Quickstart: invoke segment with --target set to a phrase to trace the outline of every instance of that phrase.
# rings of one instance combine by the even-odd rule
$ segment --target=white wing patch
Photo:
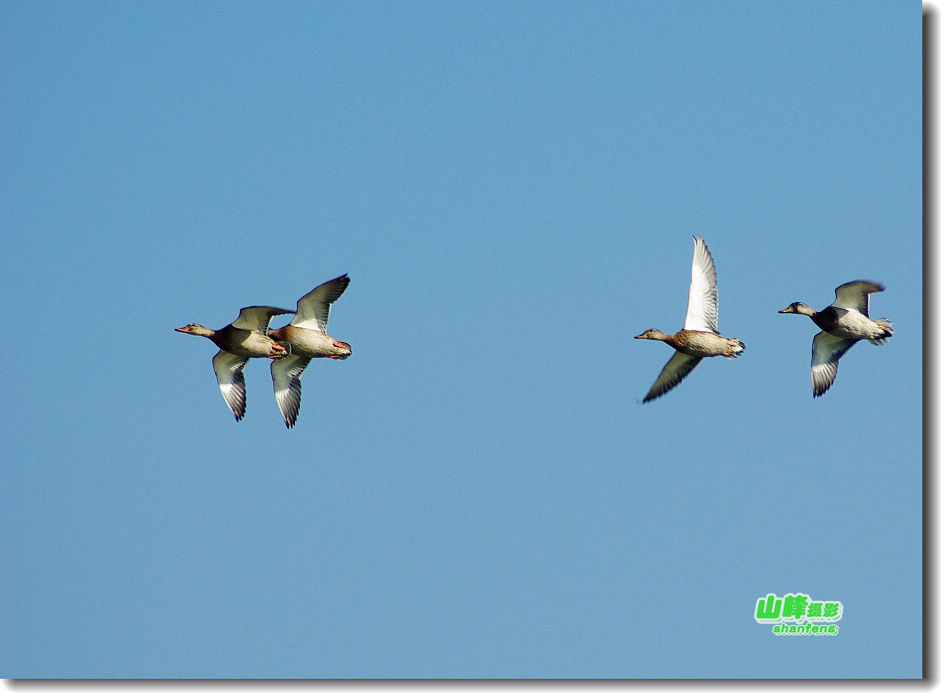
[[[644,404],[664,394],[680,383],[700,362],[701,358],[688,355],[677,351],[664,367],[656,381],[644,399]]]
[[[317,331],[326,334],[331,304],[341,296],[347,287],[350,281],[346,274],[320,285],[298,300],[296,313],[290,325]]]
[[[684,325],[684,329],[711,332],[718,332],[718,302],[717,279],[714,261],[702,237],[694,236],[694,248],[688,306]]]
[[[868,315],[868,294],[884,291],[884,287],[877,283],[866,281],[854,281],[841,285],[835,289],[836,296],[833,306],[840,308],[855,310],[866,316]]]
[[[272,361],[271,370],[275,395],[280,412],[288,429],[293,427],[297,419],[299,412],[301,397],[301,385],[300,378],[310,361],[309,357],[289,355],[288,356]]]
[[[237,421],[241,420],[245,414],[246,406],[246,393],[243,369],[249,359],[221,350],[213,358],[213,366],[221,393]]]
[[[825,393],[835,381],[839,359],[858,341],[853,339],[843,339],[823,331],[814,336],[812,350],[811,374],[813,389],[813,395],[817,397]]]
[[[232,324],[235,328],[250,331],[266,332],[268,328],[270,320],[273,316],[291,313],[292,311],[272,307],[260,306],[252,306],[241,309],[239,316]]]

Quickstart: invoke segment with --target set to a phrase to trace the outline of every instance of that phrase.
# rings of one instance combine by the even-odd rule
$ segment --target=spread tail
[[[869,340],[874,344],[882,344],[888,341],[886,340],[893,335],[893,324],[886,318],[882,318],[874,321],[881,330],[881,334],[879,337]]]

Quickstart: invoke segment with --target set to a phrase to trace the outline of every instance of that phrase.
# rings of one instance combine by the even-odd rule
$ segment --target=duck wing
[[[645,403],[655,399],[669,391],[681,382],[700,362],[702,358],[692,356],[676,351],[673,356],[664,367],[656,381],[651,388],[643,401]]]
[[[249,331],[255,331],[266,333],[271,318],[277,315],[292,313],[293,311],[272,307],[261,306],[242,307],[238,318],[231,324],[236,328]]]
[[[868,317],[868,294],[884,291],[885,287],[880,284],[874,282],[858,280],[841,285],[835,289],[836,296],[833,305],[835,307],[860,311],[859,312]]]
[[[248,361],[248,357],[242,357],[221,349],[213,358],[213,366],[221,394],[237,421],[241,420],[245,414],[246,404],[246,395],[243,369]]]
[[[299,412],[301,396],[301,385],[300,378],[310,361],[309,357],[293,355],[288,355],[272,362],[271,370],[275,395],[280,412],[288,429],[294,426]]]
[[[827,332],[823,331],[814,336],[812,348],[811,374],[814,398],[820,396],[830,388],[836,377],[839,360],[858,340],[840,338]]]
[[[718,302],[717,277],[713,259],[702,237],[694,236],[694,247],[688,305],[684,329],[711,332],[717,332],[718,318]]]
[[[344,292],[350,281],[349,277],[345,274],[320,285],[304,296],[300,298],[297,304],[296,314],[291,322],[291,325],[314,330],[326,334],[330,307]]]

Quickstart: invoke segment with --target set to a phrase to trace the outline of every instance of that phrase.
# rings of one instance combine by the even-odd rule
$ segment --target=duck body
[[[885,287],[875,282],[857,280],[835,288],[836,297],[833,303],[821,311],[816,311],[803,302],[794,302],[778,313],[790,313],[808,316],[822,331],[813,337],[812,350],[811,373],[814,398],[823,395],[834,383],[840,358],[860,340],[867,340],[876,346],[885,343],[893,334],[893,325],[886,317],[874,320],[868,317],[868,294],[885,291]]]
[[[271,317],[292,312],[287,310],[263,305],[241,308],[239,316],[233,323],[219,330],[212,330],[196,323],[191,323],[174,331],[206,337],[211,340],[220,350],[213,358],[212,363],[221,393],[237,422],[242,419],[246,411],[246,394],[243,369],[250,358],[275,358],[287,355],[288,350],[268,337],[266,333]]]
[[[299,412],[301,396],[301,376],[313,358],[347,359],[352,353],[351,346],[347,343],[336,340],[327,334],[327,324],[331,306],[344,292],[351,280],[344,274],[317,287],[298,300],[296,314],[289,325],[268,332],[269,339],[279,343],[287,349],[287,354],[272,361],[271,371],[275,394],[279,409],[288,429],[294,426]]]
[[[266,358],[275,356],[282,356],[287,353],[286,349],[273,341],[265,334],[256,330],[246,330],[230,325],[218,330],[211,330],[197,324],[190,324],[182,328],[175,328],[176,331],[208,337],[219,349],[241,357],[252,358]]]
[[[298,326],[290,325],[270,332],[269,337],[289,347],[289,353],[299,357],[316,358],[321,358],[325,357],[342,360],[348,358],[352,352],[349,344],[335,340],[326,333]]]
[[[739,357],[746,347],[738,338],[727,338],[718,333],[718,300],[717,277],[713,259],[702,237],[694,236],[694,246],[688,307],[683,329],[670,336],[652,327],[634,338],[663,341],[677,351],[668,362],[642,402],[648,402],[664,394],[677,385],[706,357],[723,356],[731,359]]]
[[[745,350],[745,345],[737,338],[726,338],[716,333],[704,331],[682,329],[673,335],[667,335],[658,330],[651,328],[634,339],[656,339],[664,342],[676,350],[692,357],[702,358],[717,356],[723,356],[729,358],[736,358]]]
[[[835,306],[829,306],[821,311],[817,311],[800,302],[795,302],[779,313],[795,313],[809,316],[814,323],[823,331],[840,338],[857,340],[866,339],[875,344],[881,344],[893,335],[893,327],[889,320],[885,318],[873,320],[866,315],[855,309],[840,308]]]

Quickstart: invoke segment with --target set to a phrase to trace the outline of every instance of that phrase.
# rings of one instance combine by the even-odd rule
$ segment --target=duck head
[[[793,302],[787,308],[777,311],[780,313],[793,313],[811,316],[816,312],[806,304],[801,302]]]
[[[648,339],[664,341],[668,336],[664,333],[655,328],[651,328],[644,331],[641,335],[635,336],[634,340],[635,339]]]
[[[191,323],[181,328],[174,328],[175,331],[189,334],[212,337],[216,332],[196,323]]]

